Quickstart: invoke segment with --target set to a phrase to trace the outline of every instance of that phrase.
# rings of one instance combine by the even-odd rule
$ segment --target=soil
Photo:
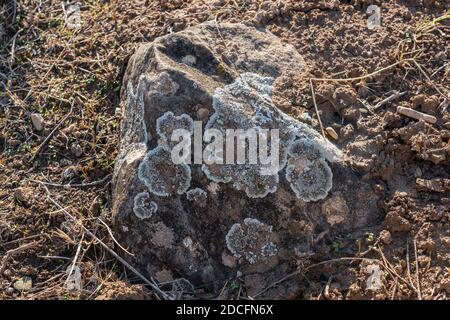
[[[223,0],[211,1],[137,1],[134,6],[125,1],[85,1],[81,7],[81,28],[68,29],[60,1],[45,2],[2,0],[0,7],[0,299],[99,299],[150,298],[160,294],[114,258],[110,251],[120,246],[110,233],[111,192],[110,181],[116,155],[121,115],[118,111],[122,78],[128,59],[138,45],[202,22],[216,19],[219,28],[221,22],[243,22],[265,28],[296,48],[305,59],[310,73],[316,78],[341,80],[314,80],[317,107],[323,128],[332,128],[338,137],[333,142],[344,151],[353,170],[373,186],[373,193],[379,197],[380,217],[369,228],[339,235],[318,234],[313,240],[323,254],[303,257],[291,262],[299,268],[291,277],[302,278],[302,287],[293,289],[292,299],[448,299],[450,294],[450,169],[450,115],[448,109],[450,98],[450,14],[448,1],[415,0],[279,1]],[[316,130],[321,131],[309,82],[292,75],[276,82],[273,101],[280,108],[299,119],[310,119]],[[171,283],[171,290],[181,298],[213,298],[180,280]],[[246,298],[248,294],[237,276],[220,294],[221,299]],[[434,124],[409,118],[396,112],[399,105],[437,117]],[[372,31],[367,27],[368,5],[381,7],[381,28]],[[75,265],[81,274],[80,287],[68,288],[66,279]],[[380,286],[370,285],[368,277],[375,277],[373,264],[381,266]],[[32,123],[32,113],[40,113],[44,120],[42,131]],[[391,102],[381,103],[395,91],[403,93]],[[25,280],[32,286],[20,289],[16,282]],[[245,281],[259,282],[257,276]],[[160,282],[168,276],[159,274]]]

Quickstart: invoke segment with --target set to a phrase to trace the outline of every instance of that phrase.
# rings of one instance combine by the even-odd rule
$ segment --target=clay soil
[[[313,81],[318,112],[324,128],[332,127],[339,137],[334,142],[343,150],[356,173],[373,184],[373,192],[380,196],[380,219],[366,229],[332,238],[325,233],[318,235],[315,240],[325,254],[309,256],[297,262],[298,272],[279,280],[288,283],[291,277],[301,278],[305,285],[292,299],[448,299],[450,292],[450,235],[449,222],[450,194],[450,113],[450,14],[448,1],[418,0],[391,0],[387,1],[347,0],[310,1],[202,0],[83,1],[81,8],[81,26],[72,30],[66,26],[62,1],[0,0],[0,299],[154,299],[159,294],[111,254],[119,245],[110,232],[110,181],[117,149],[120,114],[116,110],[119,105],[122,76],[128,59],[139,44],[208,20],[216,20],[219,28],[221,22],[245,22],[270,31],[294,46],[304,57],[312,77],[338,80]],[[281,109],[303,120],[308,113],[316,130],[321,130],[309,82],[298,80],[292,75],[281,82],[274,100]],[[237,277],[222,290],[221,299],[245,299],[245,284]],[[399,105],[434,116],[437,121],[433,124],[409,118],[396,112]],[[371,31],[367,26],[367,7],[373,3],[381,8],[381,27]],[[201,289],[186,293],[182,282],[175,282],[170,290],[180,298],[206,298]],[[70,270],[80,273],[81,288],[70,289],[67,280]],[[374,288],[367,283],[375,265],[380,267],[379,285]],[[40,113],[44,121],[42,130],[38,131],[31,121],[32,113]]]

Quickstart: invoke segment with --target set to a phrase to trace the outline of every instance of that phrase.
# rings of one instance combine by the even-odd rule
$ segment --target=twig
[[[389,96],[376,104],[373,108],[373,110],[376,110],[385,105],[407,94],[407,91],[401,92],[397,91],[393,91],[393,93]]]
[[[20,252],[34,247],[41,243],[42,240],[38,240],[40,241],[34,241],[23,245],[17,248],[13,249],[7,251],[2,260],[0,266],[0,274],[3,272],[6,267],[8,263],[8,261],[11,257]]]
[[[72,113],[73,109],[73,102],[70,110],[66,115],[54,128],[44,140],[37,148],[34,152],[33,156],[31,157],[30,162],[33,162],[35,158],[39,155],[42,149],[48,142],[59,128],[69,117]]]
[[[120,244],[115,238],[112,233],[111,229],[110,228],[104,221],[99,218],[97,218],[105,227],[108,231],[109,234],[116,245],[120,247],[123,251],[129,255],[134,256],[134,254],[133,254],[126,249],[121,245]]]
[[[322,135],[325,139],[326,137],[321,119],[320,117],[318,108],[316,100],[314,88],[313,83],[313,79],[311,78],[309,82],[310,82],[310,87],[313,99],[314,106],[315,110],[315,112],[317,116],[321,130]]]
[[[79,254],[81,250],[82,245],[84,238],[84,232],[83,232],[79,243],[77,248],[75,256],[71,265],[71,267],[68,273],[67,278],[65,282],[66,286],[69,281],[76,264]]]
[[[415,61],[412,57],[407,59],[403,59],[395,63],[366,75],[357,77],[349,78],[309,78],[311,92],[313,100],[316,115],[317,115],[322,134],[324,138],[326,137],[324,132],[323,125],[319,113],[315,95],[314,86],[314,81],[327,82],[351,82],[366,79],[383,72],[403,63],[410,61]]]
[[[135,274],[140,278],[153,289],[162,296],[162,298],[171,300],[172,297],[160,289],[156,284],[151,282],[119,255],[89,230],[81,224],[81,227],[87,235],[97,242],[115,258],[131,271]],[[51,193],[43,183],[42,185],[45,190],[47,194],[47,199],[64,212],[75,224],[79,221],[73,216],[57,202],[51,197]]]
[[[353,257],[343,257],[341,258],[333,259],[320,262],[309,266],[304,270],[298,270],[291,273],[285,276],[274,282],[268,286],[251,297],[249,298],[253,299],[259,296],[270,289],[281,283],[294,276],[308,272],[312,268],[330,263],[346,261],[369,261],[376,262],[380,263],[380,261],[376,259],[365,258]]]
[[[99,180],[87,183],[75,184],[60,184],[49,182],[47,182],[31,179],[28,180],[30,181],[43,184],[53,187],[72,188],[79,188],[95,186],[101,184],[102,184],[106,181],[111,178],[111,174],[109,174]]]
[[[416,273],[417,287],[418,299],[421,300],[422,300],[421,286],[420,280],[419,269],[418,261],[417,250],[416,240],[413,241],[415,253],[415,261]]]

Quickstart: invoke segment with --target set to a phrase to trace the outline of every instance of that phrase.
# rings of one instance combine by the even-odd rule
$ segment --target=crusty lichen
[[[265,224],[254,218],[246,218],[243,222],[234,224],[230,229],[225,238],[227,247],[236,258],[243,258],[252,264],[265,260],[269,257],[275,255],[278,250],[276,245],[270,241],[270,239],[272,232],[272,226]]]
[[[205,127],[207,129],[217,129],[225,135],[228,128],[249,129],[256,129],[258,133],[266,129],[279,129],[279,162],[274,170],[273,165],[250,164],[247,153],[246,164],[226,164],[220,165],[214,164],[202,166],[202,170],[211,181],[225,183],[232,182],[236,189],[245,191],[248,197],[257,198],[265,197],[270,193],[276,192],[279,181],[278,172],[285,168],[288,158],[295,157],[296,152],[308,153],[309,149],[302,151],[293,149],[297,146],[292,144],[299,138],[309,141],[308,148],[317,154],[317,158],[322,158],[331,161],[339,161],[341,156],[339,150],[319,135],[315,130],[285,114],[274,106],[271,99],[273,78],[260,76],[253,73],[244,73],[231,84],[224,87],[216,89],[213,99],[213,107],[215,112],[210,118]],[[304,189],[293,174],[293,169],[291,164],[289,176],[293,181],[290,185],[299,197],[306,193],[306,201],[310,201],[311,195],[303,190]],[[321,168],[329,169],[325,162],[314,166]],[[287,153],[290,146],[292,150],[290,154]],[[327,171],[324,176],[329,176]],[[329,188],[327,183],[325,189]],[[305,173],[304,177],[309,178]]]
[[[174,164],[171,158],[171,153],[168,147],[164,145],[159,145],[148,153],[147,154],[139,166],[138,175],[141,180],[153,194],[164,197],[178,194],[180,195],[184,193],[189,189],[191,180],[191,167],[185,164]]]
[[[134,199],[134,203],[133,210],[134,214],[140,219],[146,219],[151,218],[152,215],[156,212],[157,212],[158,208],[157,204],[153,201],[150,200],[150,196],[148,192],[143,192],[137,194]]]
[[[295,192],[296,196],[306,202],[324,199],[327,195],[332,186],[332,172],[325,160],[322,152],[317,145],[312,142],[305,139],[293,141],[289,147],[288,152],[291,157],[286,168],[286,178],[290,184],[291,189]]]
[[[172,142],[171,139],[173,132],[178,129],[186,130],[190,134],[192,134],[194,126],[193,120],[188,114],[183,114],[179,116],[175,116],[173,112],[168,111],[158,118],[156,124],[156,130],[158,135],[160,139],[160,144],[165,144],[170,147],[171,147],[179,141]]]
[[[289,182],[292,189],[295,193],[297,197],[307,202],[312,201],[317,201],[325,198],[332,186],[332,174],[331,170],[325,161],[321,160],[318,160],[314,162],[307,162],[305,166],[302,166],[301,170],[294,165],[289,165],[286,169],[286,177]]]
[[[158,196],[167,196],[179,194],[183,194],[189,189],[191,180],[191,167],[184,163],[174,163],[171,152],[173,145],[171,141],[172,133],[177,129],[187,130],[191,134],[193,130],[193,122],[192,118],[185,114],[177,117],[170,111],[165,113],[156,120],[156,130],[159,137],[159,145],[147,153],[139,166],[138,175],[141,181],[148,187],[149,191]]]
[[[193,202],[197,204],[202,207],[203,207],[207,204],[206,203],[208,197],[207,192],[200,188],[195,188],[186,192],[186,196],[188,200]]]
[[[144,103],[143,98],[146,91],[147,85],[145,77],[141,76],[138,81],[138,84],[136,90],[134,90],[132,84],[128,83],[127,88],[127,96],[126,105],[124,109],[125,114],[123,115],[122,128],[122,146],[127,146],[134,143],[146,143],[151,137],[147,131],[144,119]]]

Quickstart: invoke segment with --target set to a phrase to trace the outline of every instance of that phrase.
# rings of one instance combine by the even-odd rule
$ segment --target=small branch
[[[35,158],[39,155],[43,148],[49,141],[55,133],[61,126],[69,117],[72,113],[73,109],[73,102],[70,111],[64,117],[54,128],[50,133],[44,140],[37,148],[34,152],[33,156],[31,157],[30,162],[33,162]]]
[[[136,275],[141,279],[148,285],[158,293],[160,294],[163,299],[171,300],[172,297],[160,289],[156,284],[151,282],[119,255],[112,249],[107,245],[88,229],[80,223],[81,227],[87,235],[97,242],[115,258]],[[67,215],[67,217],[71,219],[75,224],[79,221],[57,202],[51,197],[51,193],[43,183],[42,185],[45,190],[47,194],[47,199]]]

